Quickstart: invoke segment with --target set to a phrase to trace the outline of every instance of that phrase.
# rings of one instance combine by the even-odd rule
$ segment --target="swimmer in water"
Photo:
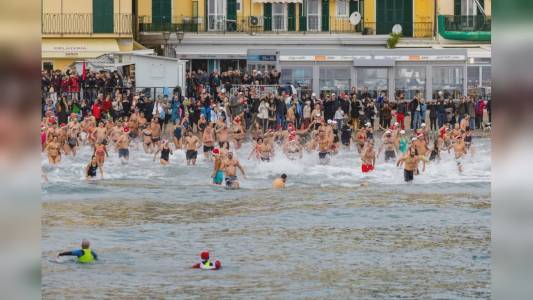
[[[119,158],[122,162],[123,163],[127,163],[129,159],[129,149],[130,139],[129,135],[130,129],[125,125],[122,130],[122,132],[118,138],[116,145],[116,147],[118,150]]]
[[[212,150],[212,154],[214,158],[214,167],[211,176],[213,179],[213,184],[220,185],[221,185],[224,179],[224,174],[221,167],[222,167],[222,161],[220,149],[216,148]]]
[[[285,188],[285,187],[287,176],[284,172],[280,177],[276,178],[273,182],[273,188],[277,188],[275,189],[281,188]]]
[[[103,166],[99,165],[97,159],[95,155],[93,155],[91,159],[91,162],[86,166],[85,171],[85,175],[86,179],[91,179],[96,177],[96,172],[98,168],[99,171],[102,179],[104,177],[103,170]]]
[[[459,172],[463,172],[463,161],[464,157],[467,153],[467,149],[464,141],[463,140],[462,136],[458,135],[456,139],[454,144],[453,145],[454,155],[455,153],[455,159]]]
[[[186,131],[184,140],[186,147],[186,155],[187,165],[195,165],[196,163],[197,155],[200,142],[199,138],[191,133],[190,131]]]
[[[155,162],[157,155],[157,154],[161,153],[160,160],[160,164],[163,165],[167,165],[169,164],[169,160],[170,154],[173,154],[172,150],[170,149],[168,141],[165,139],[164,139],[161,144],[159,149],[155,152],[153,160]]]
[[[373,170],[374,170],[375,166],[376,154],[373,148],[374,144],[373,140],[369,140],[366,145],[362,151],[361,158],[362,162],[361,169],[363,173],[367,173]]]
[[[210,256],[208,251],[205,251],[200,254],[201,262],[193,265],[192,268],[196,269],[209,270],[214,270],[219,269],[221,268],[221,264],[218,260],[214,263],[210,261]]]
[[[228,152],[228,156],[226,160],[222,163],[221,169],[224,170],[226,177],[226,188],[231,189],[239,189],[240,187],[239,181],[237,179],[237,168],[240,170],[244,178],[246,178],[245,173],[243,168],[237,159],[233,158],[233,154],[232,152]]]
[[[56,258],[57,260],[62,256],[76,256],[79,263],[89,263],[93,262],[98,259],[98,257],[96,253],[90,249],[90,243],[88,240],[84,239],[81,243],[81,249],[79,249],[71,251],[62,252],[58,254]]]
[[[397,166],[400,166],[403,162],[404,166],[404,178],[405,182],[411,182],[414,178],[415,171],[417,171],[419,162],[422,161],[423,163],[423,171],[425,171],[426,163],[427,161],[425,157],[420,155],[415,155],[415,153],[413,152],[409,152],[409,154],[401,158],[397,161]]]
[[[379,148],[378,153],[378,157],[379,155],[384,148],[385,150],[385,160],[386,162],[390,160],[395,160],[396,156],[396,146],[394,142],[394,138],[392,136],[392,131],[387,129],[384,136],[383,137],[383,143],[381,147]]]

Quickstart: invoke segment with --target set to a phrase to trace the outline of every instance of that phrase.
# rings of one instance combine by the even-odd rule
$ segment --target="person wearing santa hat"
[[[212,154],[214,158],[214,167],[211,176],[213,179],[213,184],[220,185],[221,185],[224,179],[224,173],[221,168],[222,164],[221,153],[219,148],[214,148],[212,152]]]
[[[217,270],[221,268],[221,262],[218,260],[214,261],[216,262],[214,263],[210,261],[210,256],[208,251],[204,251],[200,253],[201,262],[193,265],[192,268],[206,270]]]

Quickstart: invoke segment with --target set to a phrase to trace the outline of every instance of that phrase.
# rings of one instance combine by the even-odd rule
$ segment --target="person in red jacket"
[[[93,105],[91,109],[92,113],[92,114],[95,118],[97,122],[101,120],[102,114],[102,108],[100,102],[101,101],[97,99]]]
[[[60,95],[63,95],[65,93],[70,93],[70,86],[69,77],[67,76],[63,76],[61,83],[61,91]]]
[[[483,122],[483,117],[485,106],[485,101],[481,99],[480,99],[478,100],[477,100],[475,108],[475,125],[476,129],[480,129]]]
[[[106,114],[109,113],[112,107],[112,101],[110,95],[106,96],[102,104],[102,113]]]

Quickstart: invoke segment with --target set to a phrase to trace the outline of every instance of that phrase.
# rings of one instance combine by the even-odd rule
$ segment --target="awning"
[[[253,0],[254,3],[303,3],[303,0]]]
[[[42,58],[70,58],[75,60],[81,58],[94,58],[106,53],[119,52],[120,50],[117,41],[114,39],[53,39],[43,38],[41,43],[42,47]]]

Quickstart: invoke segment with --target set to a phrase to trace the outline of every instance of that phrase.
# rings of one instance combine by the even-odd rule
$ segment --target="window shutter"
[[[264,3],[264,31],[271,31],[272,29],[272,4],[270,3]]]
[[[322,0],[322,25],[322,31],[329,31],[329,0]]]
[[[300,12],[300,18],[299,27],[299,31],[303,32],[307,31],[307,15],[306,11],[307,7],[306,6],[306,1],[308,0],[304,0],[302,4],[299,4]]]
[[[288,31],[295,31],[296,29],[296,12],[295,14],[296,7],[295,3],[288,3],[288,23],[287,21],[288,27]]]

